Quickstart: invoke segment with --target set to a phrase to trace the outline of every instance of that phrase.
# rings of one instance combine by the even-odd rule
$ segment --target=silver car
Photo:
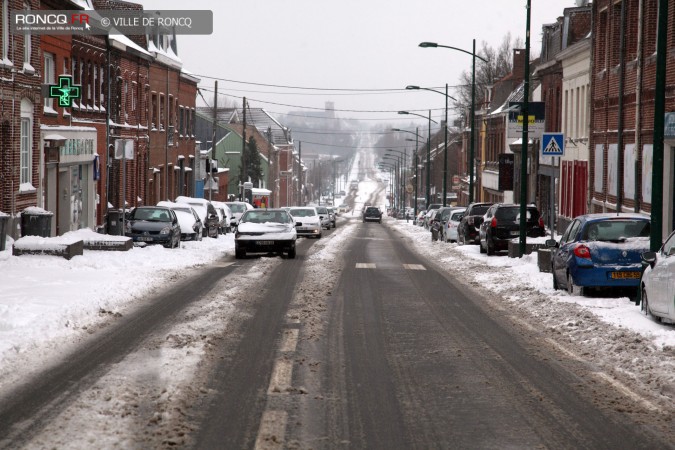
[[[326,229],[330,229],[332,225],[330,217],[328,210],[325,206],[316,206],[317,213],[318,213],[321,220],[322,226],[322,227]]]
[[[642,275],[640,284],[641,294],[641,307],[644,312],[659,321],[664,318],[670,321],[675,321],[675,268],[675,230],[670,235],[658,252],[647,252],[642,254],[642,259],[648,264]]]

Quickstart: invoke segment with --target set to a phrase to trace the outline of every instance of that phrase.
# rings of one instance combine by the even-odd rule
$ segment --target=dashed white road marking
[[[355,268],[360,269],[358,268],[365,269],[374,269],[376,268],[376,264],[374,263],[356,263]]]
[[[293,364],[292,360],[281,358],[276,361],[272,374],[267,392],[271,395],[288,393],[287,388],[291,387]]]
[[[284,448],[285,431],[288,415],[286,411],[272,411],[268,410],[263,413],[260,426],[254,448],[254,450],[263,450],[280,449]]]
[[[426,270],[426,269],[423,265],[419,264],[403,264],[403,267],[408,270]]]
[[[284,330],[280,349],[281,352],[294,352],[297,346],[299,334],[299,329],[288,329]]]

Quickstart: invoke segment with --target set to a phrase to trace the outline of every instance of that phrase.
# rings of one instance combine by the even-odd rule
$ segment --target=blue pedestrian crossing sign
[[[543,156],[564,156],[564,133],[543,133],[541,141],[541,148]]]

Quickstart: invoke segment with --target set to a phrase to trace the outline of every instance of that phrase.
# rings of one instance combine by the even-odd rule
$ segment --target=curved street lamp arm
[[[481,60],[486,63],[488,63],[488,60],[482,57],[475,53],[459,48],[451,46],[443,45],[431,42],[423,42],[419,44],[419,47],[426,48],[434,48],[439,47],[446,48],[462,52],[475,57]]]

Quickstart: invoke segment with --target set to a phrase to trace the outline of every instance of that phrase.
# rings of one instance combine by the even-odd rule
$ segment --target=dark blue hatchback
[[[640,255],[649,250],[650,240],[650,218],[645,214],[590,214],[577,217],[568,227],[559,241],[549,240],[545,243],[552,250],[551,262],[553,277],[553,285],[555,289],[566,288],[570,294],[584,295],[584,288],[638,287],[642,270]]]

